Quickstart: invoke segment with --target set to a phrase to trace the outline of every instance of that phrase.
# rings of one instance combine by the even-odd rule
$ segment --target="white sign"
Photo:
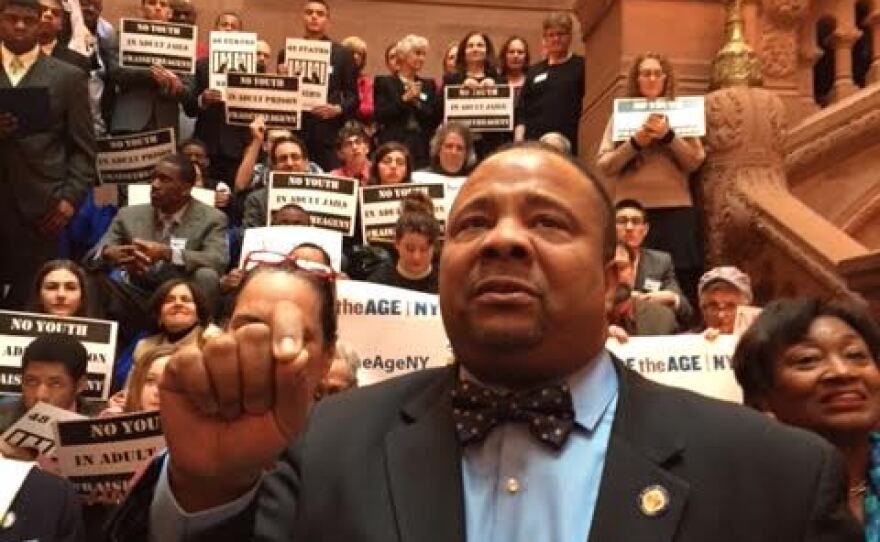
[[[126,494],[133,475],[159,451],[165,447],[165,440],[162,432],[159,411],[128,414],[119,416],[56,423],[58,447],[56,453],[60,472],[71,481],[79,495],[90,496],[97,492],[103,494]]]
[[[213,89],[224,90],[226,86],[226,75],[231,72],[246,73],[256,73],[256,53],[258,37],[256,33],[240,32],[212,31],[209,36],[210,42],[209,65],[209,87]]]
[[[38,402],[26,413],[5,431],[0,439],[8,445],[19,448],[36,449],[41,455],[52,455],[56,446],[56,438],[53,424],[58,421],[87,419],[86,417],[75,412],[56,407],[44,402]]]
[[[194,74],[198,32],[196,26],[183,24],[123,18],[120,25],[120,65],[124,68],[143,68],[148,69],[154,65],[160,65],[171,71]]]
[[[114,368],[117,331],[118,322],[83,318],[65,317],[19,312],[0,311],[0,392],[19,393],[21,388],[21,358],[25,349],[36,337],[49,334],[67,334],[79,340],[88,353],[87,376],[87,387],[82,396],[88,398],[98,398],[104,400],[108,398]]]
[[[133,184],[128,186],[128,206],[147,204],[151,203],[150,193],[151,189],[151,184]],[[206,205],[213,207],[215,206],[215,191],[213,190],[194,186],[191,190],[191,196],[196,200]]]
[[[167,129],[121,136],[101,138],[96,139],[97,153],[97,166],[101,183],[127,184],[132,183],[149,182],[153,177],[156,164],[164,157],[176,152],[176,143],[173,129]]]
[[[514,93],[510,85],[498,85],[487,87],[445,86],[444,122],[456,121],[469,127],[472,132],[508,132],[513,130],[514,122]]]
[[[452,207],[462,186],[467,179],[467,176],[448,176],[427,171],[418,171],[412,173],[412,182],[416,184],[423,183],[445,183],[446,187],[446,204],[447,214]]]
[[[353,236],[357,207],[357,198],[358,182],[352,179],[320,174],[271,172],[269,181],[267,219],[269,225],[271,225],[273,213],[288,204],[294,203],[300,206],[309,213],[312,226],[336,231],[348,236]]]
[[[651,380],[671,386],[687,389],[710,397],[740,403],[742,402],[742,391],[735,378],[731,361],[738,337],[731,335],[720,335],[715,341],[708,341],[701,335],[677,335],[671,336],[632,337],[623,345],[615,339],[609,339],[605,346],[629,367]]]
[[[619,98],[614,100],[614,112],[612,122],[612,141],[624,141],[629,139],[645,122],[651,114],[659,114],[667,117],[669,125],[679,137],[702,137],[706,134],[705,119],[705,101],[703,96],[688,96],[670,100],[662,98],[651,100],[640,98]]]
[[[405,183],[403,184],[361,187],[361,213],[364,242],[368,244],[393,242],[395,235],[395,226],[401,213],[401,203],[407,194],[414,191],[424,192],[432,200],[434,205],[435,217],[440,224],[441,232],[445,231],[445,226],[447,214],[446,187],[445,183]]]
[[[297,130],[300,126],[301,114],[301,95],[298,78],[278,75],[228,73],[226,77],[226,123],[233,125],[249,125],[259,116],[263,117],[267,126]]]
[[[337,282],[337,310],[339,326],[339,337],[353,347],[360,359],[358,374],[359,385],[369,385],[394,377],[428,368],[439,367],[449,364],[452,358],[441,319],[437,295],[418,292],[360,281],[345,280]]]
[[[283,254],[288,254],[295,248],[303,243],[311,243],[319,246],[326,251],[330,258],[333,269],[337,271],[341,271],[342,239],[342,233],[325,229],[305,226],[270,226],[272,227],[245,228],[241,252],[241,258],[239,267],[243,267],[247,255],[256,251],[268,251]]]
[[[20,489],[35,463],[10,459],[6,459],[0,456],[0,478],[3,482],[0,486],[0,520],[5,520],[8,512]]]
[[[285,52],[285,61],[288,66],[288,75],[299,77],[300,81],[302,109],[310,112],[314,107],[327,104],[329,79],[331,71],[331,57],[332,43],[328,41],[287,38]]]

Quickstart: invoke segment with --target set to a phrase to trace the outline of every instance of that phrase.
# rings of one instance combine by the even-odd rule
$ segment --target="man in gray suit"
[[[164,281],[178,277],[188,278],[197,284],[212,305],[216,306],[220,273],[225,271],[228,261],[227,220],[225,214],[192,198],[190,193],[196,178],[196,171],[191,161],[183,154],[172,154],[163,158],[156,166],[151,188],[151,203],[126,207],[120,210],[98,246],[98,257],[111,267],[123,269],[123,286],[144,309],[149,293]]]
[[[34,274],[42,263],[57,256],[59,234],[73,216],[95,180],[95,142],[88,101],[87,76],[81,70],[41,53],[37,39],[41,8],[37,0],[7,0],[0,9],[0,60],[0,93],[21,93],[7,99],[18,108],[18,113],[0,110],[0,199],[0,250],[4,255],[0,280],[10,288],[2,304],[8,308],[19,308],[26,304]],[[43,89],[48,90],[48,111],[33,110],[44,107],[28,100]],[[28,102],[32,110],[23,109]]]

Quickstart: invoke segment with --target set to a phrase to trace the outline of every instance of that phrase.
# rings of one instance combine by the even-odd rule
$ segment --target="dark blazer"
[[[26,540],[64,542],[85,542],[86,538],[79,499],[75,494],[71,485],[65,480],[34,467],[27,476],[10,509],[16,520],[7,528],[0,527],[0,542],[17,542]]]
[[[192,198],[189,208],[182,214],[181,223],[171,236],[186,239],[186,245],[183,254],[186,270],[190,273],[201,267],[213,268],[219,273],[225,272],[229,258],[227,231],[227,216],[223,213]],[[151,204],[143,204],[121,208],[98,245],[97,251],[106,246],[129,244],[136,238],[162,242],[157,232],[155,211]]]
[[[680,323],[687,325],[693,316],[693,309],[687,298],[683,293],[677,281],[671,255],[665,252],[657,250],[641,248],[634,286],[635,290],[645,292],[652,291],[646,286],[646,281],[655,281],[660,284],[660,290],[668,290],[678,294],[680,301],[676,314]]]
[[[374,117],[378,125],[378,130],[376,135],[377,145],[396,140],[408,147],[413,158],[413,169],[424,167],[429,163],[428,145],[442,113],[439,108],[441,101],[437,93],[434,80],[426,78],[418,78],[422,89],[422,96],[416,104],[403,102],[402,97],[405,91],[403,82],[398,76],[376,76],[374,83]]]
[[[91,62],[89,58],[70,49],[66,46],[58,42],[52,51],[52,57],[74,66],[82,70],[88,74],[91,70]]]
[[[115,99],[111,121],[110,131],[117,133],[131,133],[173,127],[176,137],[179,132],[179,102],[184,96],[172,96],[164,93],[152,77],[148,69],[140,69],[124,68],[115,64],[109,73],[111,84],[115,85]],[[190,75],[177,74],[186,89],[190,83]]]
[[[782,425],[745,408],[652,383],[615,363],[621,381],[618,405],[588,542],[857,542],[864,538],[846,510],[842,464],[832,447],[817,436]],[[465,535],[460,449],[455,437],[449,393],[457,374],[452,368],[425,371],[335,396],[316,405],[303,438],[284,453],[276,469],[264,477],[257,502],[246,512],[198,538],[204,540],[415,542],[461,542]],[[143,540],[151,487],[143,483],[112,524],[113,540]],[[648,517],[639,510],[639,494],[650,485],[661,485],[669,492],[669,508],[660,516]]]
[[[50,100],[48,131],[18,138],[14,137],[0,140],[0,177],[4,195],[10,194],[18,209],[28,222],[38,221],[60,198],[78,206],[96,181],[96,157],[94,128],[89,105],[87,75],[81,70],[61,61],[41,54],[17,87],[47,87]],[[0,69],[0,88],[10,88],[11,84],[4,70]]]

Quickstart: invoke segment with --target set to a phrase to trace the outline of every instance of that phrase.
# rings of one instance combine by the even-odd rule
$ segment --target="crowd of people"
[[[300,6],[304,39],[332,42],[327,101],[303,113],[298,131],[271,127],[259,116],[247,127],[226,123],[223,92],[211,86],[207,50],[201,51],[192,77],[157,66],[139,70],[120,66],[117,30],[101,16],[102,0],[79,0],[82,23],[61,0],[0,0],[0,89],[47,88],[46,123],[33,131],[26,109],[0,112],[0,274],[3,310],[118,321],[119,335],[109,401],[86,401],[88,352],[76,338],[41,334],[22,351],[19,394],[0,398],[0,434],[40,402],[91,417],[160,410],[168,449],[144,467],[128,495],[94,493],[82,511],[70,488],[54,477],[51,457],[0,441],[0,456],[41,465],[21,478],[11,511],[0,509],[0,538],[54,540],[637,540],[661,529],[676,541],[880,540],[880,331],[861,304],[808,299],[772,300],[740,337],[732,363],[746,406],[726,405],[650,383],[625,368],[605,349],[606,339],[626,344],[632,337],[697,333],[709,341],[742,331],[736,314],[756,302],[750,277],[733,265],[704,269],[700,219],[689,181],[706,157],[699,137],[678,136],[663,114],[651,114],[629,139],[614,140],[611,119],[596,156],[577,158],[586,61],[571,51],[573,24],[568,12],[546,15],[539,54],[520,36],[509,36],[497,51],[489,34],[475,29],[445,47],[440,78],[425,75],[429,40],[411,33],[384,47],[387,74],[365,74],[368,44],[357,36],[331,41],[329,3],[307,0]],[[360,187],[427,182],[457,183],[461,190],[441,221],[429,196],[415,190],[404,196],[390,240],[367,243],[359,223],[343,242],[340,266],[320,243],[302,242],[285,254],[262,250],[241,254],[245,232],[263,226],[313,226],[312,211],[294,202],[270,211],[269,186],[273,173],[324,174],[353,179]],[[455,364],[357,391],[360,356],[338,333],[335,283],[351,279],[437,295]],[[150,177],[150,203],[126,205],[125,189],[110,204],[97,196],[96,137],[128,135],[164,128],[177,133],[177,152],[159,158]],[[512,87],[516,111],[510,132],[483,132],[443,118],[445,87]],[[676,99],[675,69],[661,53],[637,55],[628,73],[627,98]],[[195,24],[199,13],[189,0],[139,0],[144,20]],[[283,49],[274,64],[271,43],[258,41],[256,71],[289,73]],[[216,33],[246,30],[243,14],[224,11],[213,22]],[[212,205],[192,197],[196,187],[214,190]]]

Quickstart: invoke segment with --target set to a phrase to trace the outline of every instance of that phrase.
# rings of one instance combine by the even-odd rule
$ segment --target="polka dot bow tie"
[[[559,384],[512,393],[502,394],[468,381],[460,381],[452,391],[453,417],[458,438],[462,445],[480,442],[501,422],[521,422],[527,424],[530,431],[538,440],[556,450],[561,448],[574,426],[574,412],[569,387],[565,384]]]

